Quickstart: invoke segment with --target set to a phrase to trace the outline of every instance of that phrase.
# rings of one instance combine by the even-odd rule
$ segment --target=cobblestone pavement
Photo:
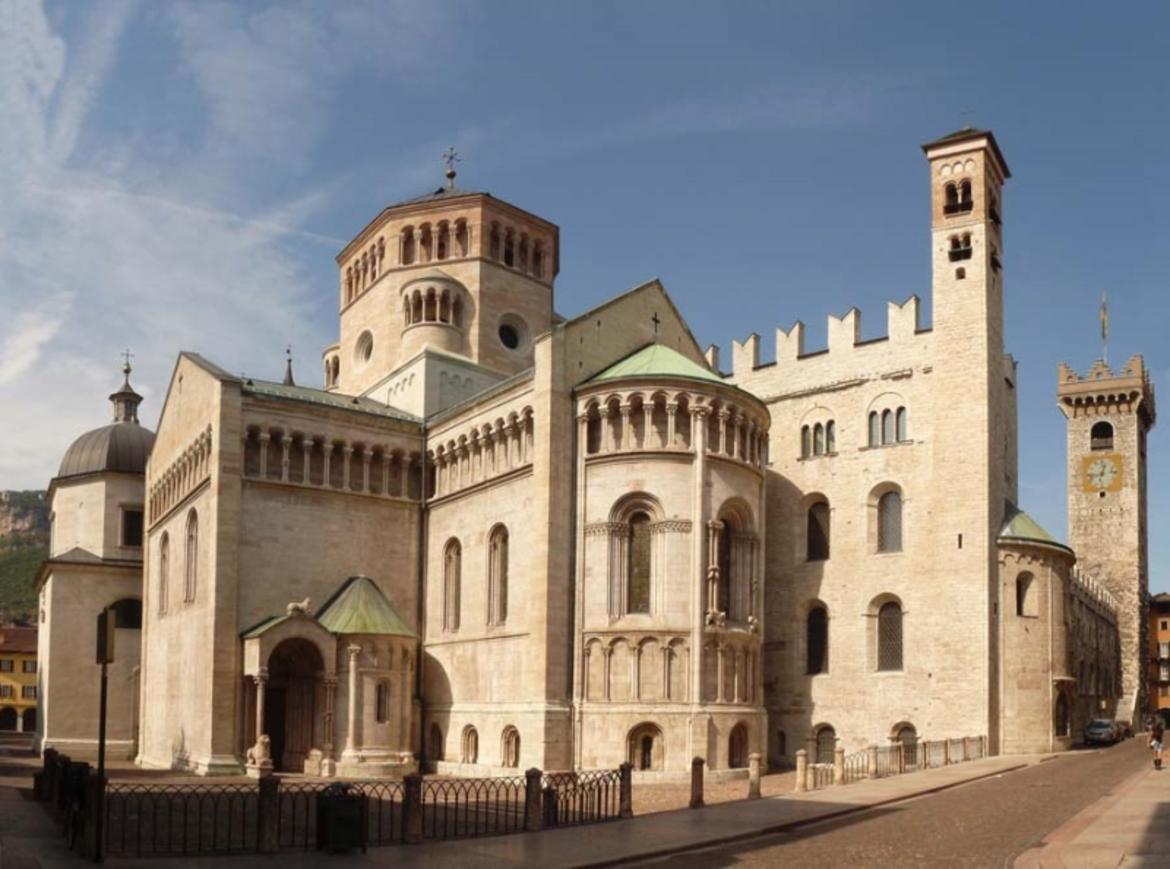
[[[1151,761],[1144,740],[1140,737],[1106,749],[1070,753],[1026,769],[832,821],[812,825],[790,833],[770,835],[724,847],[698,850],[640,864],[647,866],[669,863],[672,869],[736,866],[967,867],[997,867],[1011,864],[1012,859],[1093,802],[1099,799]],[[1166,786],[1170,793],[1170,769]]]

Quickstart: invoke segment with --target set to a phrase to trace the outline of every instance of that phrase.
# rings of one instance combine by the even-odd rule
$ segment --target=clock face
[[[1085,491],[1117,491],[1121,485],[1121,458],[1117,454],[1085,457],[1083,465],[1083,478]]]

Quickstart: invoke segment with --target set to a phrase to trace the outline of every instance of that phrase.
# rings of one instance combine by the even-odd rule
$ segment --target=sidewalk
[[[901,776],[824,789],[810,793],[714,805],[698,810],[685,809],[612,822],[536,833],[369,849],[368,853],[330,856],[315,852],[286,851],[277,856],[230,858],[108,860],[104,865],[118,869],[146,869],[245,866],[251,869],[297,869],[327,865],[394,865],[398,867],[459,867],[488,865],[558,867],[606,866],[781,831],[953,787],[976,779],[1002,774],[1039,761],[1048,754],[990,758]],[[7,869],[46,869],[81,865],[81,860],[70,854],[40,805],[21,796],[14,788],[0,788],[0,865]]]
[[[1151,766],[1123,782],[1112,792],[1087,808],[1048,835],[1041,845],[1022,854],[1015,862],[1016,869],[1087,869],[1093,867],[1142,866],[1170,866],[1170,769],[1156,771]]]

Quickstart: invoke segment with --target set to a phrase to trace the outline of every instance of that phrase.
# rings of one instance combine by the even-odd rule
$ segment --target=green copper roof
[[[1026,513],[1014,505],[1008,503],[1005,521],[999,533],[999,540],[1012,540],[1036,542],[1068,548],[1055,538]]]
[[[369,577],[357,576],[347,580],[322,607],[316,615],[317,621],[330,632],[336,634],[371,634],[416,637],[415,633],[405,623],[379,588]]]
[[[594,376],[589,382],[600,382],[632,377],[650,377],[657,376],[678,377],[719,383],[723,383],[722,379],[707,368],[687,358],[671,348],[658,344],[650,344],[618,362]]]

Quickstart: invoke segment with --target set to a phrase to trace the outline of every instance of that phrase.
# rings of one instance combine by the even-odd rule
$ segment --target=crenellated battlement
[[[842,355],[859,348],[886,342],[901,344],[930,329],[921,328],[919,311],[920,299],[916,294],[900,303],[892,301],[887,303],[887,332],[884,336],[863,340],[861,336],[861,311],[853,306],[841,316],[830,314],[827,319],[827,347],[809,352],[805,343],[806,325],[798,320],[789,329],[777,328],[775,332],[775,364],[780,365],[831,355],[836,362]],[[760,335],[752,332],[742,341],[733,340],[731,345],[732,379],[741,380],[760,368]],[[720,353],[718,346],[712,345],[706,351],[707,361],[715,370],[719,370]]]
[[[1100,610],[1110,615],[1115,622],[1119,609],[1117,600],[1100,580],[1078,567],[1074,566],[1070,572],[1070,589],[1073,595],[1085,601],[1097,604]]]
[[[1065,362],[1058,365],[1058,398],[1062,410],[1068,416],[1095,415],[1111,407],[1143,412],[1147,416],[1149,425],[1153,424],[1155,413],[1154,388],[1141,354],[1134,354],[1119,371],[1115,371],[1102,359],[1096,360],[1085,375],[1081,375]]]

